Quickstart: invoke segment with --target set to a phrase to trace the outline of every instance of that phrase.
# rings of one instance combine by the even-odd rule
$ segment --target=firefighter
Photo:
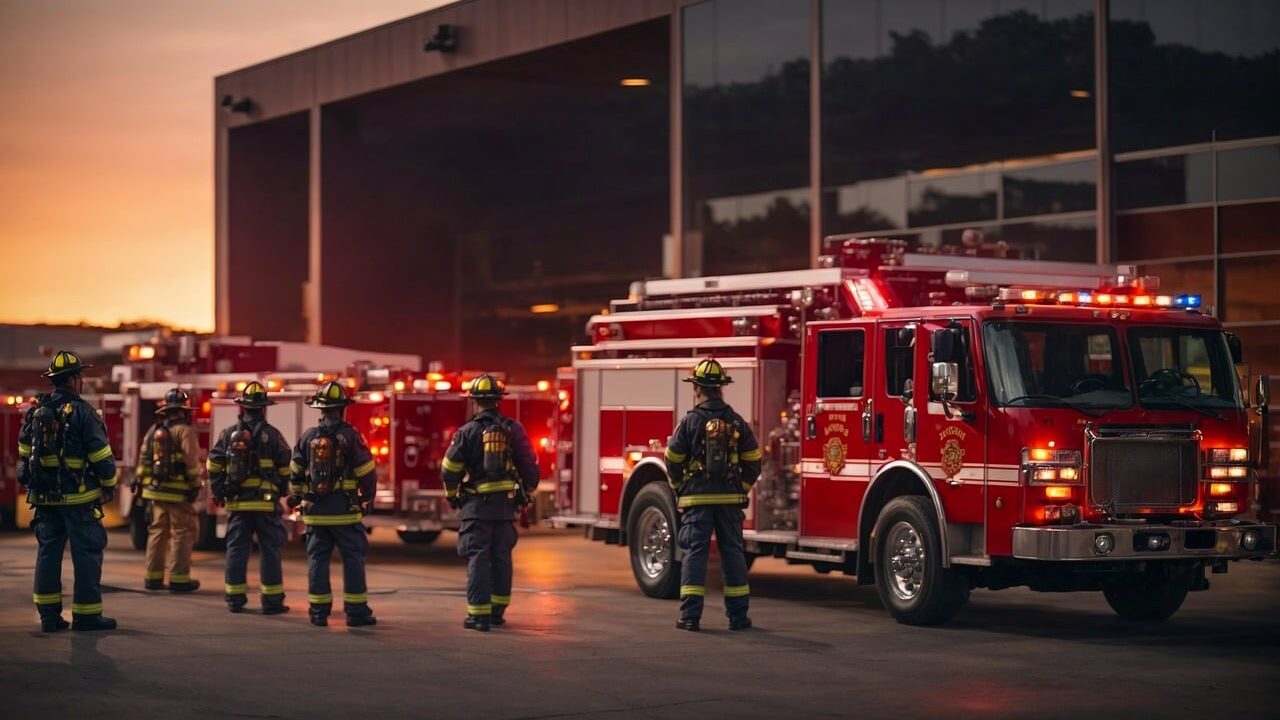
[[[33,598],[38,610],[42,632],[56,632],[70,627],[76,631],[114,630],[118,625],[114,619],[103,617],[100,581],[107,536],[102,524],[101,504],[113,500],[117,480],[115,462],[103,422],[94,409],[81,399],[83,369],[89,368],[75,352],[58,351],[43,374],[53,386],[52,393],[40,395],[37,404],[27,410],[19,434],[19,480],[28,492],[28,503],[34,507],[33,529],[38,541]],[[63,618],[61,576],[63,552],[70,540],[75,582],[70,625]]]
[[[695,406],[674,429],[665,456],[669,480],[677,496],[681,520],[677,541],[685,553],[681,568],[681,616],[676,625],[680,630],[699,631],[705,596],[705,578],[712,534],[716,537],[724,575],[724,596],[730,630],[745,630],[753,625],[748,615],[749,591],[742,527],[748,492],[759,476],[762,454],[750,426],[723,399],[723,387],[733,381],[718,361],[709,357],[697,364],[691,376],[683,380],[694,385]]]
[[[241,407],[239,422],[223,431],[209,452],[206,466],[215,500],[230,512],[226,540],[225,598],[230,612],[241,613],[247,602],[247,569],[252,542],[256,536],[260,551],[260,589],[263,615],[273,615],[288,612],[282,581],[282,552],[287,536],[278,499],[286,496],[290,474],[291,448],[279,430],[267,422],[265,414],[268,406],[275,404],[261,384],[255,381],[247,384],[234,402]]]
[[[141,447],[134,489],[140,486],[142,499],[151,503],[152,518],[149,526],[145,558],[144,587],[148,590],[164,590],[165,569],[168,564],[170,593],[190,593],[200,588],[200,582],[190,577],[192,551],[198,527],[198,516],[194,504],[201,487],[198,439],[189,421],[191,409],[188,394],[180,388],[172,388],[156,409],[157,420],[147,431]]]
[[[512,550],[518,540],[515,525],[516,510],[527,503],[539,480],[538,464],[526,432],[520,423],[502,415],[498,408],[502,396],[507,394],[501,382],[486,374],[473,379],[466,395],[474,400],[477,413],[456,432],[442,462],[442,478],[450,504],[460,510],[461,526],[458,535],[458,555],[468,558],[467,611],[464,628],[487,632],[492,625],[505,625],[504,614],[511,601],[513,565]]]
[[[330,380],[321,387],[307,404],[321,410],[320,423],[304,432],[294,449],[292,458],[290,507],[301,507],[306,528],[306,544],[309,561],[308,594],[310,620],[315,626],[327,626],[332,603],[329,569],[332,552],[336,544],[342,558],[344,587],[343,599],[347,626],[356,627],[377,624],[368,603],[364,564],[370,544],[362,519],[373,499],[376,489],[375,462],[361,434],[343,419],[345,407],[353,403],[342,384]]]

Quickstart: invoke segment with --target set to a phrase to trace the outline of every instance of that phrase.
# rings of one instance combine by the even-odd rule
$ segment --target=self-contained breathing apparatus
[[[39,405],[32,409],[28,418],[31,442],[31,452],[24,462],[21,474],[22,482],[31,492],[31,500],[39,500],[47,502],[56,502],[62,499],[62,481],[72,474],[66,464],[64,453],[66,422],[53,405],[47,402],[47,398],[42,396]],[[52,466],[45,465],[44,459],[55,455],[58,463]],[[65,414],[69,415],[72,406],[67,403]]]
[[[244,484],[254,475],[262,476],[257,490],[261,500],[270,501],[276,500],[277,495],[273,481],[275,475],[273,463],[270,473],[264,473],[258,439],[265,443],[268,438],[263,429],[264,422],[259,422],[249,428],[242,423],[230,429],[226,442],[227,453],[226,478],[223,493],[224,500],[237,499],[247,489]]]
[[[482,464],[487,480],[491,482],[509,479],[515,483],[515,489],[512,498],[516,507],[522,509],[529,505],[531,501],[517,472],[511,446],[511,421],[505,418],[496,418],[487,424],[481,435],[483,454]]]
[[[310,440],[307,447],[309,484],[311,493],[319,499],[338,491],[345,495],[353,512],[360,510],[360,501],[356,494],[343,488],[343,482],[347,475],[347,466],[348,455],[345,438],[338,434],[330,434],[321,427],[317,435]]]
[[[704,422],[700,448],[695,447],[685,471],[685,483],[701,478],[714,488],[719,489],[727,488],[735,492],[740,492],[739,480],[741,472],[739,456],[739,446],[741,430],[736,421],[719,417],[711,417]]]

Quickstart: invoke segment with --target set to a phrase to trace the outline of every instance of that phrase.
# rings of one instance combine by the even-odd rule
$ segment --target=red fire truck
[[[661,460],[671,427],[692,404],[691,388],[678,380],[703,356],[717,356],[734,379],[725,398],[751,423],[765,451],[764,469],[746,510],[745,541],[751,557],[769,556],[856,576],[858,584],[875,584],[885,608],[901,623],[945,623],[967,601],[971,589],[1025,586],[1042,591],[1102,590],[1113,609],[1125,619],[1163,619],[1179,609],[1188,591],[1208,589],[1205,572],[1226,573],[1228,561],[1272,555],[1276,528],[1244,519],[1255,487],[1256,444],[1251,446],[1249,415],[1265,413],[1266,392],[1260,385],[1252,408],[1243,401],[1237,371],[1240,343],[1200,309],[1197,295],[1159,294],[1157,280],[1125,268],[950,254],[907,253],[899,241],[829,238],[819,268],[800,271],[640,282],[588,325],[592,344],[574,348],[571,503],[556,523],[586,526],[591,537],[629,546],[633,573],[643,593],[674,598],[680,585],[675,506]]]

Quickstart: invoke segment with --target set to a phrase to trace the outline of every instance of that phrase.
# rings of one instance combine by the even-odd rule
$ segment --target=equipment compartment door
[[[802,432],[802,472],[800,534],[809,537],[856,538],[858,512],[869,480],[874,439],[873,417],[876,410],[867,393],[868,383],[875,375],[875,325],[866,321],[856,321],[846,325],[809,328],[803,385],[806,404]]]

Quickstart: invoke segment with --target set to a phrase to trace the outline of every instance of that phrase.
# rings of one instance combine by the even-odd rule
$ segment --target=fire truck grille
[[[1143,509],[1170,509],[1195,503],[1197,495],[1197,465],[1198,443],[1191,438],[1097,438],[1092,445],[1091,496],[1094,504],[1108,508],[1117,513],[1131,512]]]

